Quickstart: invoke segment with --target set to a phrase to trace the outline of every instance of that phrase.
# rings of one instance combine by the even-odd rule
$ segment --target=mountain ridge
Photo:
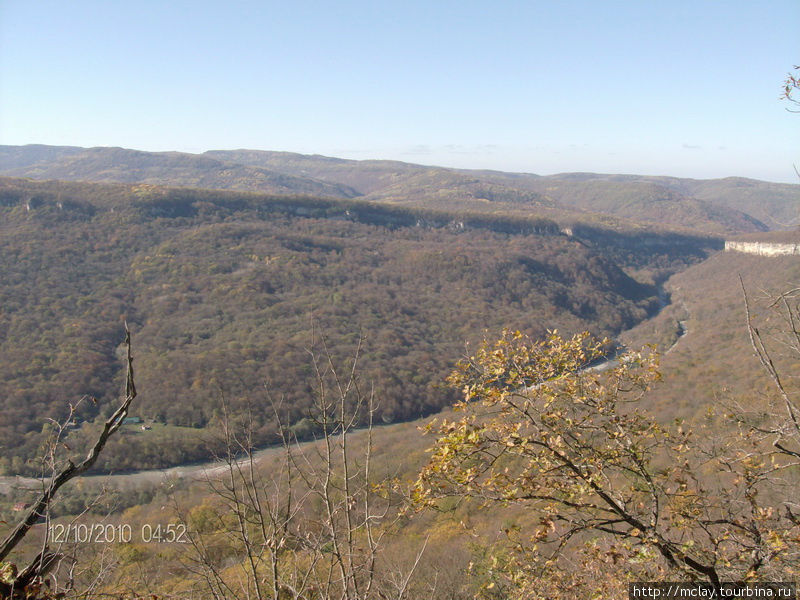
[[[542,176],[529,173],[507,173],[499,171],[453,169],[386,160],[357,160],[284,152],[253,150],[212,150],[201,154],[135,151],[118,148],[87,148],[33,145],[29,146],[0,146],[0,174],[33,178],[123,182],[348,198],[361,197],[372,201],[447,208],[461,207],[488,212],[523,212],[560,211],[606,215],[724,235],[784,229],[800,223],[800,186],[733,177],[710,180],[685,179],[667,176],[611,175],[588,173],[570,173]]]

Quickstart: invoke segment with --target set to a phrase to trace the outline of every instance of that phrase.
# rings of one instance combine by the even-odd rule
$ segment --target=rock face
[[[725,241],[725,251],[735,251],[765,256],[800,255],[800,243],[779,243],[757,242]]]

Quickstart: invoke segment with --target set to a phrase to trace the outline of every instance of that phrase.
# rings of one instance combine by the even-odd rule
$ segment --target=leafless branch
[[[133,359],[131,351],[130,333],[126,322],[125,330],[126,364],[127,368],[124,400],[107,421],[96,441],[84,459],[76,465],[70,459],[64,468],[54,476],[37,500],[32,506],[25,517],[6,538],[0,545],[0,561],[4,560],[23,539],[31,528],[44,516],[55,495],[62,486],[74,478],[88,471],[94,464],[111,436],[119,429],[127,415],[131,404],[137,394],[134,381]],[[50,553],[45,548],[20,575],[13,586],[23,589],[36,578],[44,575],[55,563],[59,555]]]

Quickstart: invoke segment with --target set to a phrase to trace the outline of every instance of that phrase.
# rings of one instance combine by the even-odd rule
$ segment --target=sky
[[[780,97],[783,80],[800,60],[800,1],[672,0],[668,2],[627,1],[401,1],[273,2],[218,1],[0,0],[0,144],[47,144],[203,152],[212,149],[253,148],[363,159],[381,158],[464,168],[483,168],[544,174],[585,171],[708,178],[734,176],[798,183],[793,165],[800,167],[800,119]]]

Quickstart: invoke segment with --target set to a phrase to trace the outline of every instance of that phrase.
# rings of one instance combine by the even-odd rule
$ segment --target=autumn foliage
[[[580,597],[610,593],[628,578],[707,581],[712,584],[733,580],[781,580],[792,573],[798,557],[798,524],[782,510],[776,478],[785,476],[783,466],[765,455],[748,428],[730,429],[724,439],[713,434],[727,424],[709,414],[706,430],[694,432],[681,423],[660,423],[641,408],[641,398],[659,379],[657,355],[649,351],[629,352],[595,369],[589,366],[600,358],[605,344],[584,334],[564,339],[554,331],[543,341],[532,341],[517,333],[507,333],[497,343],[484,343],[473,357],[461,362],[450,380],[464,391],[457,420],[431,423],[429,430],[437,436],[429,460],[414,489],[418,504],[436,507],[446,497],[463,497],[494,508],[522,503],[534,516],[528,529],[512,528],[507,531],[507,543],[497,547],[482,589],[487,597],[554,597],[554,590],[581,590]]]

